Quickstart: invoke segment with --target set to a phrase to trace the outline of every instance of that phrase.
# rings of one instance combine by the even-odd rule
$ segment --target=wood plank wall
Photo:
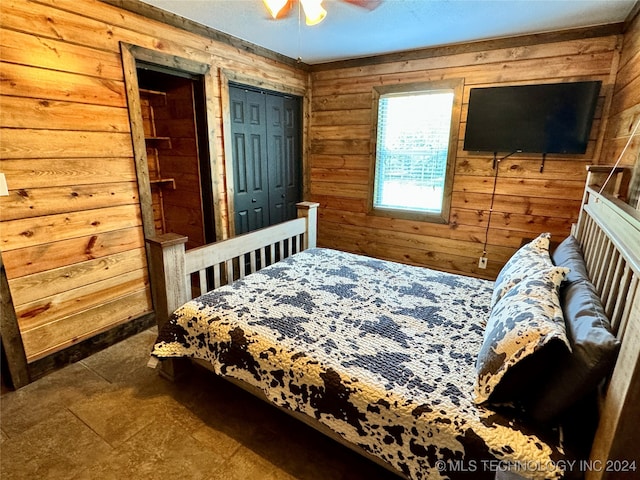
[[[0,245],[29,363],[151,310],[151,303],[132,144],[119,41],[210,64],[217,75],[220,68],[301,89],[306,88],[307,74],[302,70],[270,58],[252,54],[245,49],[160,23],[95,0],[4,0],[0,3],[2,22],[0,34],[2,94],[0,98],[2,133],[0,172],[5,172],[11,196],[0,198]],[[218,121],[213,147],[223,163],[222,122]]]
[[[626,119],[637,114],[638,70],[638,21],[624,38],[627,46],[619,63],[619,35],[612,33],[569,40],[540,35],[540,41],[490,43],[485,49],[454,48],[448,53],[424,57],[404,53],[382,62],[332,64],[311,73],[312,113],[304,131],[309,159],[307,200],[320,201],[320,245],[468,274],[491,277],[522,241],[548,229],[558,237],[565,235],[576,216],[585,175],[584,165],[599,162],[608,109],[611,105],[612,118],[604,148],[609,158],[623,140]],[[0,4],[2,22],[0,34],[1,122],[0,171],[6,174],[11,196],[0,198],[0,246],[30,363],[151,309],[138,194],[119,41],[212,65],[218,79],[221,71],[298,91],[307,89],[308,73],[294,64],[237,42],[223,42],[217,34],[192,33],[95,0],[3,0]],[[466,101],[470,87],[548,81],[599,79],[605,82],[587,155],[549,158],[543,176],[538,173],[539,158],[518,155],[501,164],[494,215],[489,230],[489,269],[478,271],[477,263],[486,229],[492,174],[489,157],[462,152],[464,120],[457,154],[451,222],[445,226],[367,216],[366,203],[369,161],[371,90],[376,85],[464,76]],[[218,120],[211,146],[224,166],[220,92],[215,92]],[[224,233],[228,227],[223,178],[214,181],[219,187]],[[620,78],[611,103],[616,72]],[[169,22],[179,26],[186,23],[174,18]]]
[[[600,160],[601,164],[613,164],[617,161],[629,140],[630,136],[640,121],[640,4],[637,4],[634,17],[628,23],[623,39],[623,45],[606,132],[604,146]],[[636,166],[636,170],[640,170],[640,127],[629,144],[621,160],[621,165]]]
[[[382,61],[350,61],[315,67],[311,73],[312,109],[310,128],[309,155],[311,200],[320,202],[319,245],[422,266],[494,279],[504,263],[522,243],[547,230],[559,241],[568,234],[572,223],[576,221],[586,176],[585,165],[598,163],[603,142],[605,122],[613,91],[622,39],[618,33],[605,32],[595,37],[522,37],[522,45],[512,39],[439,50],[422,58],[417,54],[385,56]],[[370,137],[372,94],[373,87],[408,82],[439,80],[462,77],[465,83],[459,141],[456,157],[451,213],[448,225],[441,225],[367,215],[367,206],[371,141]],[[548,155],[543,173],[538,172],[542,156],[518,154],[500,163],[492,223],[487,226],[493,183],[492,156],[462,151],[470,87],[578,81],[601,80],[603,84],[587,152],[583,155]],[[477,268],[488,226],[488,269]]]

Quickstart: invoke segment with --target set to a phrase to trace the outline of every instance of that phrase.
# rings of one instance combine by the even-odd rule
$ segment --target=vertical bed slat
[[[594,239],[595,223],[590,217],[586,217],[585,221],[586,225],[584,230],[586,235],[583,238],[583,249],[584,257],[586,262],[594,256],[592,254],[594,246]],[[589,265],[586,266],[589,268]]]
[[[225,261],[225,267],[226,279],[225,283],[228,284],[232,283],[234,279],[234,274],[233,259],[230,259]]]
[[[208,292],[210,290],[208,285],[207,278],[206,270],[202,269],[204,270],[199,270],[198,273],[200,288],[201,294]]]
[[[220,288],[221,284],[221,264],[218,263],[213,266],[214,278],[214,289]]]
[[[256,255],[256,251],[254,250],[250,252],[250,273],[253,273],[257,271]]]
[[[625,306],[620,320],[617,334],[619,338],[623,338],[626,332],[628,324],[631,320],[630,321],[631,314],[631,310],[637,295],[638,287],[640,280],[636,275],[632,275],[629,286],[627,295],[625,301]]]
[[[618,300],[618,293],[620,289],[620,285],[625,271],[626,266],[626,262],[621,255],[616,263],[612,279],[611,289],[608,292],[608,297],[605,303],[605,312],[608,318],[612,319],[614,309]]]
[[[262,268],[266,266],[266,249],[267,248],[263,247],[261,248],[260,249],[260,268]]]
[[[610,319],[611,325],[613,330],[620,339],[619,330],[621,320],[623,317],[623,308],[627,292],[632,280],[632,272],[628,265],[626,265],[622,276],[620,280],[619,289],[616,298],[615,307]]]
[[[608,318],[609,316],[609,308],[611,304],[611,297],[616,295],[617,289],[615,278],[618,273],[622,259],[618,250],[614,249],[611,257],[609,269],[608,268],[604,277],[601,299],[602,299],[602,303]]]
[[[602,258],[602,253],[604,248],[604,244],[606,240],[604,233],[599,228],[595,232],[595,239],[593,253],[590,264],[587,265],[588,267],[589,276],[594,284],[597,277],[597,273],[599,269]],[[602,293],[597,288],[598,294]]]
[[[240,279],[245,277],[246,269],[246,256],[245,254],[238,256],[239,273],[239,277]]]
[[[604,292],[604,282],[607,272],[610,271],[610,264],[612,255],[615,248],[611,241],[605,238],[602,249],[601,250],[597,268],[593,275],[594,283],[598,292]]]
[[[294,237],[295,241],[295,253],[300,252],[301,239],[299,235],[297,235]]]

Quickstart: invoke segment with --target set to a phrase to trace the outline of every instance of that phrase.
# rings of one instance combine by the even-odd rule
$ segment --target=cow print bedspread
[[[489,478],[503,465],[524,465],[521,475],[542,478],[557,478],[562,472],[553,468],[562,452],[555,441],[545,440],[518,422],[472,403],[476,355],[482,343],[484,321],[488,318],[493,282],[434,271],[326,249],[311,249],[265,268],[237,282],[194,299],[177,310],[159,336],[152,354],[158,357],[196,357],[210,362],[217,373],[241,379],[261,389],[274,404],[312,416],[352,443],[382,459],[411,478]]]

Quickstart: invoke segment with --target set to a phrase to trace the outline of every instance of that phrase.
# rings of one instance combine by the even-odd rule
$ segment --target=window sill
[[[443,213],[433,213],[416,211],[396,209],[372,208],[367,214],[371,216],[375,216],[400,219],[418,221],[439,224],[448,224],[448,218],[445,218]]]

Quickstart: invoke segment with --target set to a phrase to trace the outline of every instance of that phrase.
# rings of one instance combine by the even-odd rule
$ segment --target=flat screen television
[[[471,88],[464,144],[464,150],[487,152],[511,152],[583,154],[586,150],[597,101],[602,81],[579,82],[479,88]]]

